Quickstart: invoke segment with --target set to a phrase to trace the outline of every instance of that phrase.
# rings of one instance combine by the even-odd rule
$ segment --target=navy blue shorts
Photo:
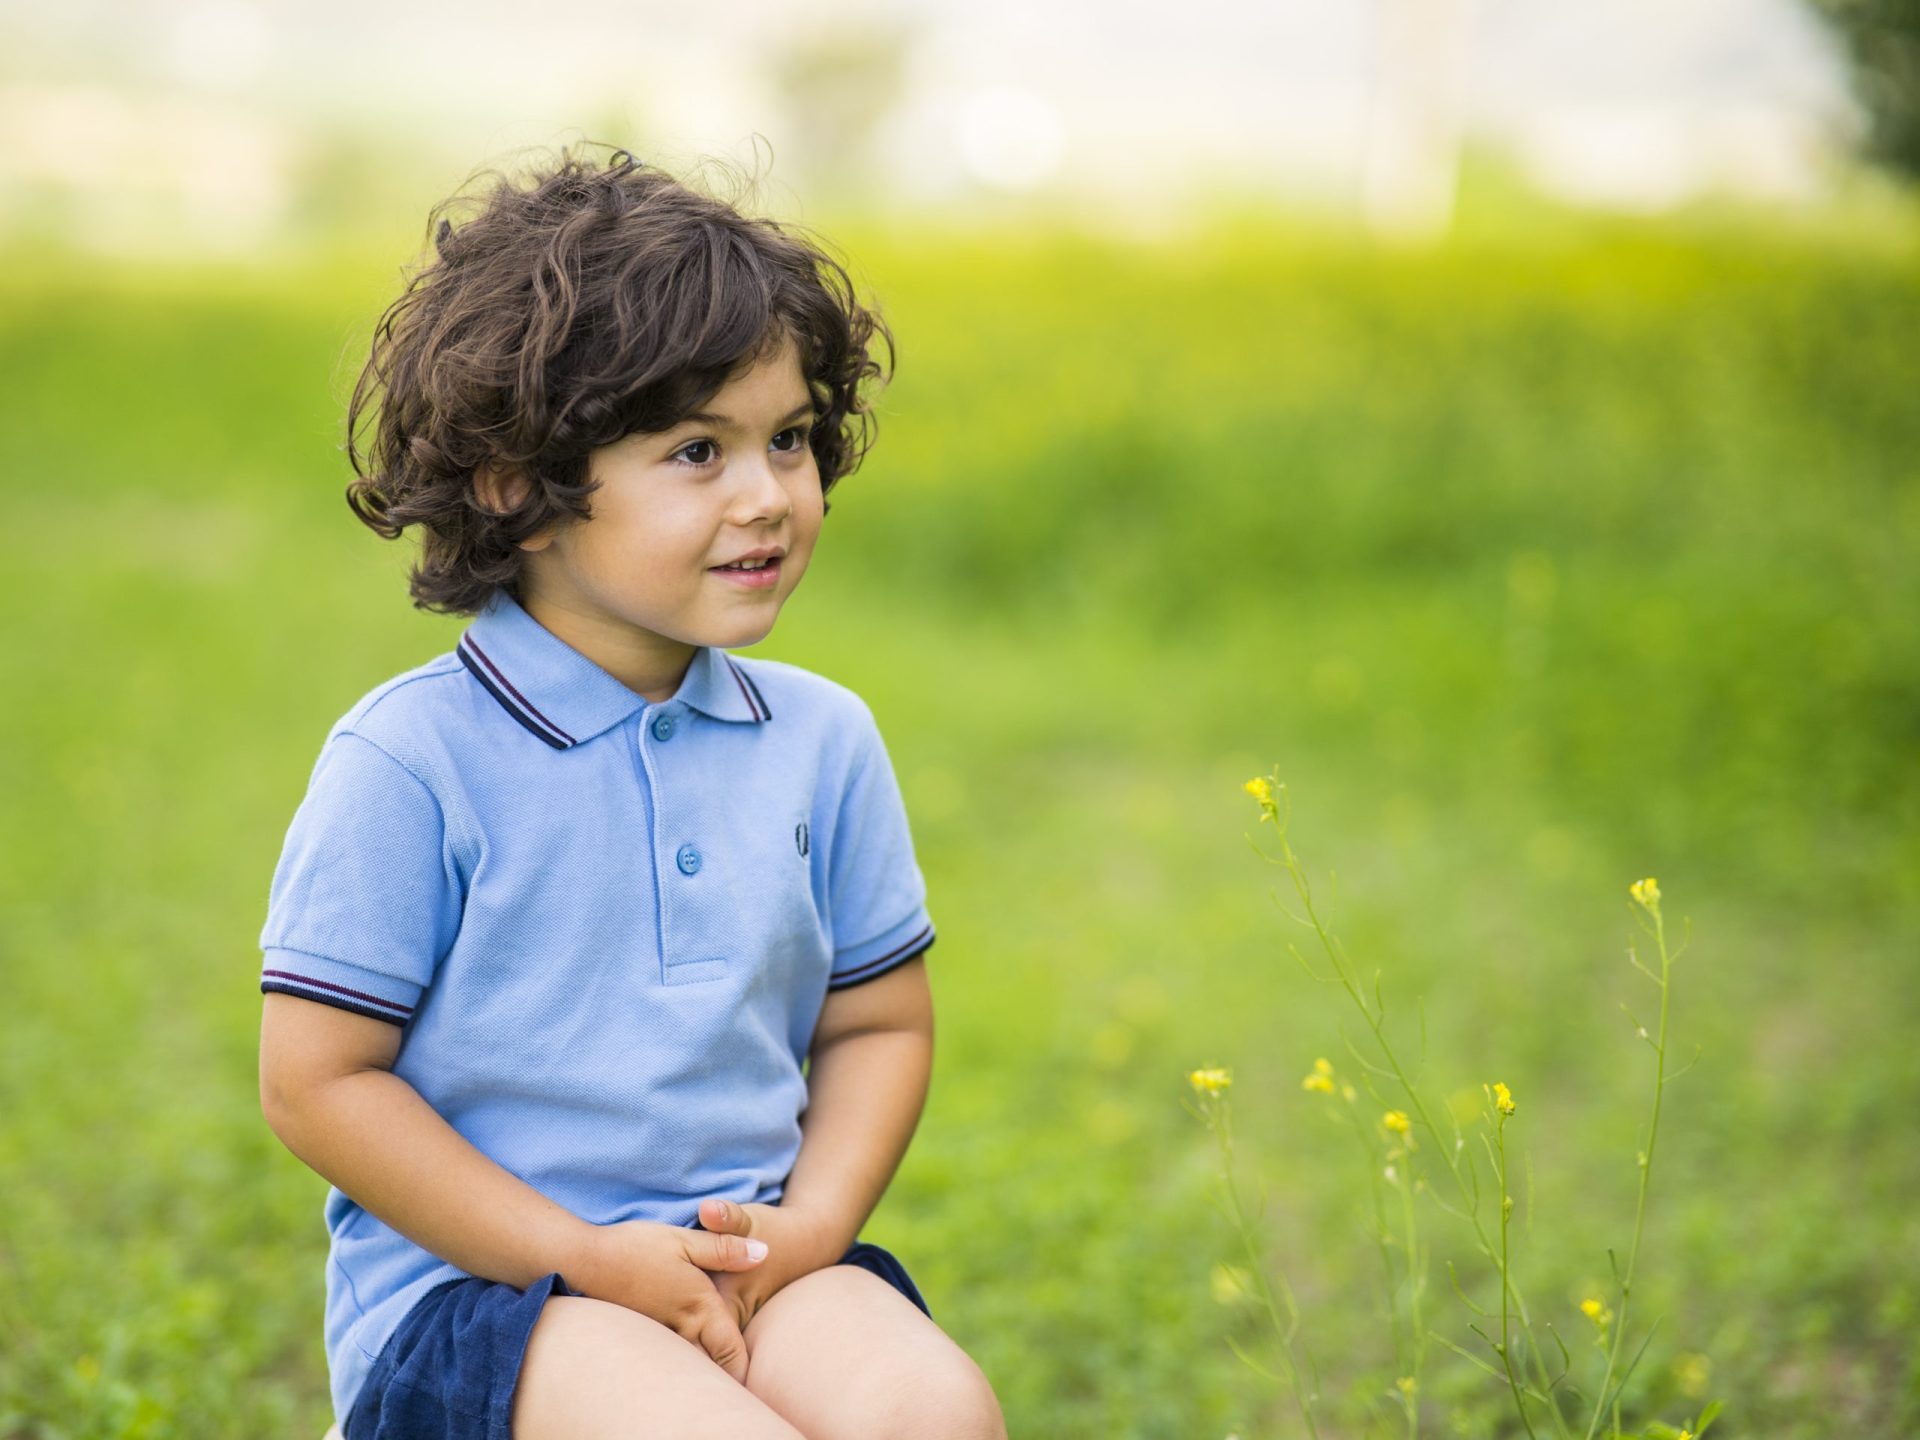
[[[473,1277],[454,1279],[430,1291],[410,1310],[382,1350],[343,1427],[345,1440],[511,1440],[510,1409],[526,1344],[550,1294],[576,1295],[558,1274],[548,1274],[523,1291],[506,1284]],[[931,1318],[927,1305],[899,1260],[882,1246],[857,1241],[838,1263],[857,1265],[887,1281]]]

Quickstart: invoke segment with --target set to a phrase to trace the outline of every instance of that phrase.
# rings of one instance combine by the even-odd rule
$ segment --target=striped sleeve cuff
[[[397,1025],[405,1025],[411,1017],[422,993],[421,986],[325,957],[288,949],[267,949],[259,987],[263,993],[282,993],[317,1002]]]
[[[934,943],[935,932],[925,908],[921,907],[898,926],[873,940],[837,953],[834,968],[829,977],[829,990],[843,989],[878,977],[926,951]]]

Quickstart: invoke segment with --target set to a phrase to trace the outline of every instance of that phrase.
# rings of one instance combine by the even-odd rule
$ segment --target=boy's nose
[[[750,523],[757,520],[783,520],[792,507],[786,488],[767,462],[763,461],[749,467],[734,508],[734,519],[739,523]]]

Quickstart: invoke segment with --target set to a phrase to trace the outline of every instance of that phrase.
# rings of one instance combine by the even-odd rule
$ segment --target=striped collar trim
[[[647,704],[647,700],[540,625],[504,591],[498,591],[460,638],[455,652],[468,673],[514,721],[554,750],[570,749],[620,723]],[[722,721],[764,723],[772,712],[747,666],[720,649],[708,646],[697,649],[672,700]]]

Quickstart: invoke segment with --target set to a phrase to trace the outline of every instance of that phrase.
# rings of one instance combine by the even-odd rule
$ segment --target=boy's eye
[[[696,467],[702,467],[712,462],[717,446],[710,439],[698,439],[687,443],[674,453],[674,458]],[[805,447],[811,426],[794,426],[780,432],[774,437],[775,448],[779,453],[790,454]],[[791,437],[791,443],[786,445],[779,444],[783,437]]]

